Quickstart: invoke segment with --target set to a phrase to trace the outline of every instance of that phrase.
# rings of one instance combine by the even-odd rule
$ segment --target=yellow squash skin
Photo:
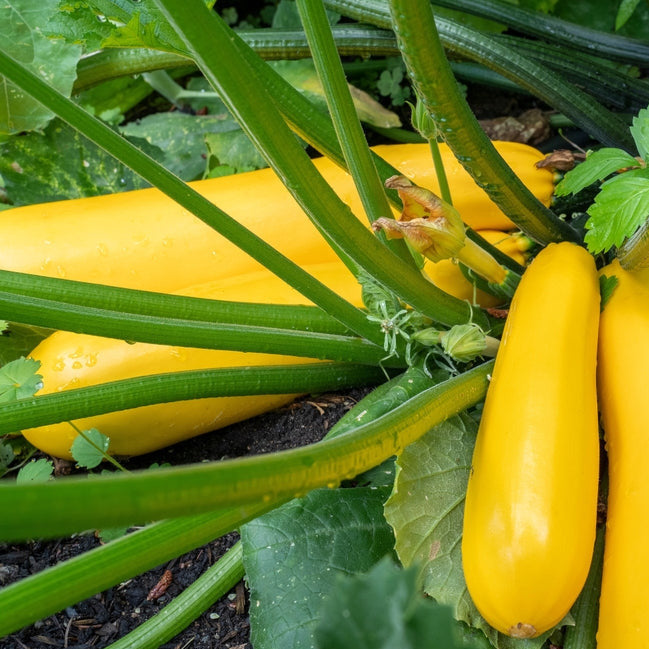
[[[262,270],[262,266],[156,189],[146,189],[118,194],[20,207],[0,212],[0,269],[24,272],[146,290],[175,291],[211,279]],[[196,182],[191,185],[222,209],[300,265],[332,261],[337,258],[271,169],[262,170]],[[456,205],[471,227],[508,229],[514,226],[473,182],[446,147],[442,146],[444,161]],[[553,191],[552,173],[533,167],[543,155],[534,148],[521,144],[504,142],[495,144],[503,156],[540,200],[548,205]],[[409,145],[376,146],[377,153],[412,177],[414,182],[437,189],[428,145]],[[362,208],[350,176],[324,157],[314,162],[339,195],[366,224]]]
[[[430,262],[425,265],[425,271],[435,285],[446,292],[460,299],[474,302],[484,308],[496,306],[503,303],[503,299],[492,295],[478,289],[474,291],[474,286],[465,276],[454,261],[448,259],[437,262]],[[527,263],[527,256],[520,246],[518,236],[497,230],[481,230],[477,232],[489,242],[523,266]]]
[[[579,594],[588,573],[595,536],[598,477],[598,423],[596,389],[597,332],[600,301],[598,279],[594,261],[585,250],[571,243],[552,244],[539,253],[526,271],[513,300],[485,402],[473,458],[466,499],[462,551],[464,572],[469,592],[481,614],[495,629],[514,637],[535,637],[562,621]]]
[[[44,386],[39,395],[121,379],[167,372],[212,368],[307,363],[313,359],[277,355],[175,347],[142,343],[130,344],[120,340],[66,332],[56,332],[40,343],[30,356],[40,362]],[[211,398],[153,405],[76,420],[75,424],[83,430],[95,427],[110,438],[110,453],[117,455],[140,455],[259,414],[290,402],[296,395],[262,395],[256,396]],[[187,292],[196,297],[209,297],[227,300],[243,300],[264,303],[303,304],[308,303],[303,297],[268,271],[261,271],[192,287]],[[24,436],[38,448],[49,454],[71,460],[70,448],[77,432],[66,422],[22,431]],[[361,305],[360,286],[341,263],[305,267],[316,277],[357,305]]]
[[[646,469],[649,458],[649,422],[647,369],[649,365],[649,277],[624,271],[615,260],[601,274],[618,277],[618,284],[602,312],[600,324],[598,368],[598,389],[608,457],[609,485],[604,558],[597,640],[597,649],[646,649],[649,645],[649,519],[647,515],[649,500],[649,482]]]

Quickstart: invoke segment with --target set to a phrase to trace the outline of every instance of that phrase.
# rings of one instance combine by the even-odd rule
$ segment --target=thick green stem
[[[0,518],[0,540],[10,540],[67,535],[73,532],[98,527],[110,527],[172,517],[186,516],[217,509],[294,497],[323,486],[333,486],[378,464],[400,451],[440,422],[480,401],[486,393],[489,375],[493,370],[493,362],[489,362],[422,392],[396,409],[348,434],[313,445],[273,454],[123,475],[61,478],[51,483],[26,485],[0,484],[0,501],[13,503]]]
[[[300,394],[343,389],[380,382],[385,373],[377,367],[330,363],[300,365],[256,366],[253,373],[251,367],[221,368],[151,375],[103,383],[97,386],[71,389],[0,405],[0,435],[25,429],[153,404],[213,397],[251,396],[257,394]]]
[[[107,649],[156,649],[186,628],[218,599],[224,595],[244,577],[241,541],[237,543],[201,576],[154,616],[117,641],[108,645]]]
[[[398,40],[415,86],[427,109],[434,117],[440,132],[463,165],[480,185],[505,213],[510,215],[529,236],[543,243],[564,239],[578,240],[576,233],[541,204],[517,177],[498,153],[478,123],[460,91],[447,60],[439,38],[435,22],[428,0],[393,0],[390,4]]]

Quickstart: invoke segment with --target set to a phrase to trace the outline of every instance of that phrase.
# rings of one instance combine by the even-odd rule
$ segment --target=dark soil
[[[233,532],[191,552],[79,603],[0,640],[0,649],[101,649],[122,637],[155,614],[194,581],[237,540],[237,534]],[[124,459],[123,464],[130,469],[146,468],[155,462],[181,464],[270,452],[318,442],[328,430],[368,390],[356,389],[343,394],[328,394],[301,399],[288,406],[267,414],[138,458]],[[226,596],[212,606],[177,637],[163,645],[163,649],[250,649],[247,610],[247,595],[244,584],[240,583]],[[46,542],[36,541],[25,544],[0,544],[0,586],[5,586],[100,545],[100,541],[94,534],[71,538]],[[171,572],[172,581],[165,593],[153,601],[146,597],[167,570]],[[68,472],[74,468],[63,463],[57,468],[62,472]],[[0,615],[11,614],[0,610]]]

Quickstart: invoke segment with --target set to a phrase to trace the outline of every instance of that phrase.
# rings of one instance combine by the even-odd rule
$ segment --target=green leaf
[[[558,197],[576,193],[596,182],[604,179],[623,168],[630,167],[637,167],[639,163],[634,157],[620,149],[612,148],[603,148],[589,153],[586,160],[568,172],[555,188],[555,193]]]
[[[0,477],[5,474],[9,466],[13,461],[15,457],[14,451],[12,446],[8,443],[6,443],[0,439]]]
[[[208,153],[208,173],[212,176],[214,170],[222,166],[232,168],[234,173],[238,173],[268,167],[267,163],[246,135],[241,129],[218,133],[206,133],[205,137]]]
[[[250,608],[252,645],[265,649],[280,649],[313,646],[313,634],[321,615],[321,600],[333,590],[338,575],[346,575],[366,571],[393,548],[393,536],[382,515],[382,504],[387,494],[385,489],[352,489],[316,490],[303,499],[295,500],[244,526],[241,531],[244,565],[251,592]]]
[[[649,212],[649,169],[631,170],[604,183],[596,197],[594,203],[587,211],[590,217],[586,223],[587,232],[584,238],[589,250],[594,254],[609,250],[614,246],[620,246],[626,238],[630,237],[646,219]]]
[[[69,43],[79,44],[83,46],[85,52],[93,52],[101,49],[101,43],[111,34],[115,27],[111,22],[99,19],[95,12],[85,3],[74,0],[59,0],[59,10],[56,14],[52,15],[43,30],[45,34],[51,37],[64,39]]]
[[[43,458],[41,459],[31,461],[21,468],[16,477],[16,484],[40,483],[44,483],[50,480],[54,470],[52,461]]]
[[[416,565],[420,567],[424,591],[442,605],[451,606],[455,618],[483,631],[495,648],[502,649],[539,649],[549,634],[527,641],[513,640],[499,633],[489,626],[476,609],[466,589],[461,562],[461,543],[465,494],[478,424],[469,416],[464,414],[452,418],[434,428],[426,435],[406,448],[398,459],[397,476],[393,492],[385,506],[385,516],[394,529],[397,553],[404,566]]]
[[[178,36],[156,4],[154,0],[140,0],[133,2],[126,0],[88,0],[87,4],[100,14],[111,20],[121,23],[102,43],[102,47],[144,47],[187,55],[188,53],[182,39]]]
[[[51,330],[35,326],[12,323],[5,329],[0,337],[0,366],[4,365],[23,356],[28,356],[31,351],[36,347],[38,343],[50,334]]]
[[[41,29],[58,11],[58,0],[44,0],[36,3],[31,0],[10,0],[0,5],[0,48],[43,77],[54,88],[69,98],[76,75],[76,67],[82,53],[82,48],[78,45],[71,45],[60,39],[48,38]],[[0,140],[9,135],[44,128],[54,115],[24,92],[0,76]]]
[[[637,115],[633,118],[630,130],[639,153],[640,157],[646,162],[649,158],[649,109],[646,108],[639,111]]]
[[[8,403],[33,396],[42,386],[42,378],[37,372],[40,367],[40,362],[32,359],[24,358],[19,358],[4,365],[0,370],[0,403]]]
[[[466,645],[461,644],[459,627],[453,620],[450,609],[422,597],[417,588],[417,568],[403,570],[397,567],[389,557],[385,557],[366,574],[340,578],[332,592],[326,599],[323,605],[321,620],[315,631],[317,649],[386,649],[390,648],[409,649],[458,649]]]
[[[89,469],[95,468],[106,458],[110,443],[110,439],[95,428],[83,431],[84,432],[76,437],[71,448],[71,453],[78,466]]]
[[[57,119],[51,123],[44,133],[33,133],[17,138],[13,138],[0,146],[0,173],[4,178],[9,198],[14,206],[112,193],[145,187],[147,183],[138,176],[99,147],[89,142],[75,130]]]
[[[600,310],[603,310],[614,291],[618,283],[618,279],[616,276],[612,276],[600,275],[599,279],[600,287],[601,301],[600,306]]]
[[[151,114],[135,122],[130,123],[120,129],[125,136],[144,139],[160,151],[158,161],[184,180],[195,180],[204,174],[206,166],[205,158],[208,152],[212,138],[227,137],[233,132],[238,133],[261,166],[266,166],[264,160],[256,151],[254,147],[232,119],[225,119],[220,115],[195,116],[178,112]],[[227,158],[227,147],[233,145],[232,141],[226,139],[223,144],[224,154]],[[233,152],[233,157],[237,157],[237,152]]]
[[[270,62],[268,63],[287,81],[323,111],[327,110],[327,106],[323,88],[311,58],[294,61],[287,60]],[[352,97],[359,119],[375,126],[386,128],[401,126],[400,118],[393,112],[386,109],[364,92],[352,86],[350,89]]]
[[[616,16],[615,25],[615,30],[617,31],[626,24],[640,2],[640,0],[621,0]]]

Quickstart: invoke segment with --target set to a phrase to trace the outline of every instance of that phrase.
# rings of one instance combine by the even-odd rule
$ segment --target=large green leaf
[[[81,56],[82,52],[80,45],[71,45],[60,39],[52,39],[44,34],[42,28],[58,10],[58,0],[44,0],[37,2],[30,0],[10,0],[0,5],[0,49],[9,53],[31,70],[39,74],[54,88],[69,97],[76,77],[76,66]],[[9,135],[42,128],[53,118],[53,113],[45,108],[38,102],[0,75],[0,141]]]
[[[294,500],[243,527],[241,536],[244,549],[244,565],[251,592],[250,610],[252,642],[256,649],[282,649],[314,647],[314,630],[319,620],[323,600],[334,587],[337,577],[366,571],[393,548],[392,532],[382,517],[382,505],[388,493],[386,489],[354,489],[316,490],[303,499]]]
[[[476,645],[462,644],[460,627],[454,622],[449,609],[421,596],[417,586],[417,568],[401,570],[387,556],[367,573],[339,579],[333,591],[325,601],[322,617],[315,634],[318,649],[457,649]]]
[[[470,416],[463,414],[452,418],[434,428],[426,435],[406,448],[398,459],[398,467],[394,490],[385,507],[386,518],[394,530],[398,556],[405,566],[418,565],[422,569],[423,589],[438,602],[451,607],[457,619],[483,631],[497,649],[539,649],[549,634],[530,640],[514,640],[499,633],[489,626],[476,609],[467,591],[462,569],[461,547],[464,501],[477,428],[477,423]]]
[[[140,177],[103,150],[89,141],[63,122],[56,120],[51,123],[43,133],[33,133],[17,138],[12,138],[0,146],[0,173],[4,179],[8,196],[14,206],[117,192],[140,188],[148,185]]]
[[[185,181],[194,180],[202,176],[205,172],[208,149],[206,145],[206,137],[234,132],[243,134],[238,125],[231,117],[223,115],[193,115],[176,112],[150,114],[136,122],[132,122],[121,128],[121,132],[128,137],[135,137],[144,139],[162,152],[162,156],[158,161]],[[265,166],[262,157],[260,166]],[[250,145],[254,152],[254,147]]]

